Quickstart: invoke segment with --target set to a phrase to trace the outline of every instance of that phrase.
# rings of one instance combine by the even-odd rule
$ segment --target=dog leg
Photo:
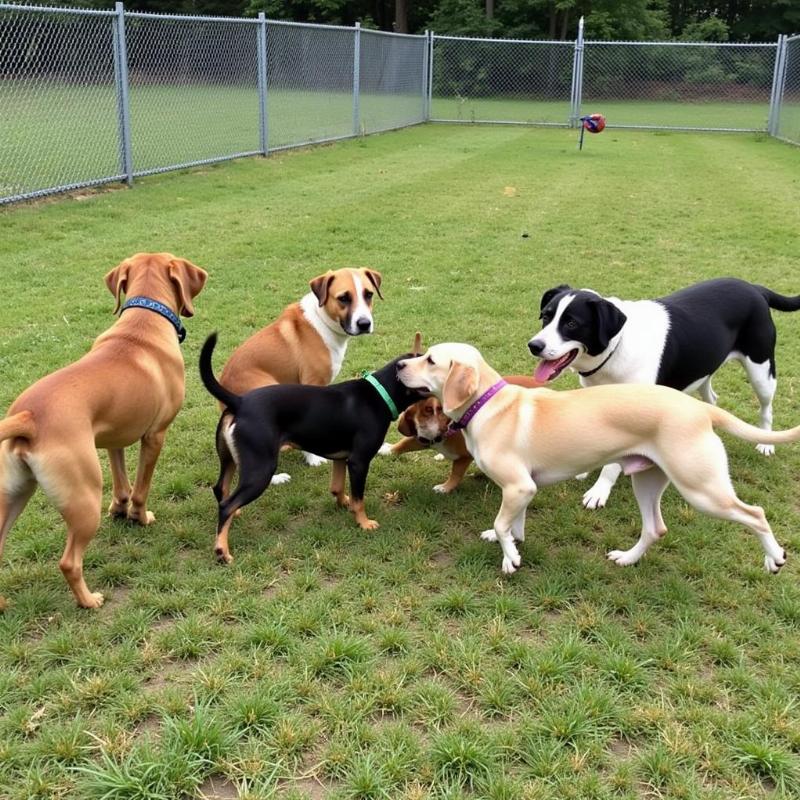
[[[472,461],[472,456],[465,456],[452,462],[451,474],[445,483],[439,484],[433,487],[434,492],[447,494],[454,490],[462,481],[467,469]]]
[[[29,479],[22,484],[15,486],[13,491],[6,490],[0,491],[0,558],[2,555],[6,536],[31,497],[36,487],[36,481]],[[0,595],[0,611],[5,607],[5,599]]]
[[[481,534],[481,539],[499,542],[503,553],[502,570],[504,574],[512,574],[521,565],[521,558],[514,542],[513,530],[519,531],[520,518],[524,529],[524,520],[527,507],[537,492],[536,484],[526,475],[527,481],[521,479],[517,482],[502,484],[502,501],[500,509],[495,520],[493,529],[485,531]],[[490,475],[491,479],[500,484],[494,475]]]
[[[112,500],[108,510],[109,517],[127,517],[131,492],[131,486],[126,471],[124,449],[109,449],[108,453],[112,479]]]
[[[718,400],[718,396],[713,390],[711,382],[711,377],[708,377],[698,389],[700,396],[705,403],[716,406]]]
[[[645,471],[636,473],[632,475],[633,490],[639,507],[642,519],[642,527],[640,537],[634,547],[626,551],[612,550],[606,556],[618,565],[623,566],[634,564],[643,556],[649,547],[666,533],[667,529],[661,514],[660,503],[664,491],[669,484],[669,479],[659,467],[654,466]]]
[[[582,502],[583,506],[589,509],[597,509],[605,506],[611,491],[619,476],[622,470],[618,463],[610,464],[604,466],[599,477],[595,483],[583,496]]]
[[[421,444],[415,437],[405,437],[393,445],[391,445],[385,442],[378,451],[378,455],[390,455],[397,456],[408,452],[412,452],[426,449],[426,445]]]
[[[349,508],[350,504],[350,499],[345,492],[345,483],[347,463],[345,460],[333,460],[330,490],[336,502],[337,508]]]
[[[772,430],[773,415],[772,406],[773,400],[777,387],[777,378],[772,373],[770,360],[766,360],[762,363],[756,363],[749,358],[745,357],[742,362],[750,382],[758,398],[760,405],[760,419],[759,426],[766,430]],[[774,444],[756,444],[757,451],[766,456],[774,455],[775,451]]]
[[[351,495],[350,508],[359,527],[364,530],[373,530],[379,528],[379,523],[367,517],[364,505],[364,496],[367,476],[370,460],[351,453],[350,458],[346,461],[350,480]]]
[[[318,456],[315,454],[306,451],[302,451],[303,457],[307,465],[311,467],[317,467],[327,463],[328,459]]]
[[[143,525],[149,525],[156,521],[154,514],[146,509],[154,469],[165,440],[166,430],[146,435],[141,439],[139,461],[128,514],[128,519]]]

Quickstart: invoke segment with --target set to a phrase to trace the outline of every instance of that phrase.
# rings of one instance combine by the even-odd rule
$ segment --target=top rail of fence
[[[87,16],[102,16],[113,17],[117,13],[113,10],[92,9],[77,7],[70,7],[48,6],[28,4],[4,3],[0,2],[0,11],[17,11],[30,12],[53,13],[62,13],[77,14]]]
[[[207,21],[231,23],[258,24],[260,20],[255,17],[251,18],[241,17],[176,14],[167,14],[147,12],[125,11],[125,17],[130,18],[157,19],[163,19],[185,21]]]
[[[498,38],[476,37],[442,35],[434,33],[433,35],[436,40],[468,41],[473,42],[508,43],[542,44],[557,45],[566,45],[571,47],[575,45],[575,40],[549,40],[527,39]]]
[[[375,34],[387,37],[398,37],[404,39],[418,39],[423,40],[427,37],[423,34],[410,34],[378,30],[369,28],[361,27],[360,30],[363,33]]]
[[[795,35],[788,36],[786,40],[787,43],[790,42],[796,41],[800,39],[800,34],[793,34]]]
[[[585,39],[583,44],[590,45],[611,45],[634,46],[655,46],[684,47],[735,48],[750,47],[775,48],[776,42],[717,42],[672,40],[656,41],[607,40],[595,40]]]

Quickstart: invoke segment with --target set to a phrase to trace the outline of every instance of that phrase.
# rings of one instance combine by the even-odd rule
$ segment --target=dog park
[[[371,460],[364,509],[381,527],[365,531],[331,498],[331,465],[309,466],[299,449],[281,453],[279,469],[292,477],[245,507],[230,527],[233,562],[222,565],[215,556],[218,404],[202,384],[197,364],[205,337],[216,331],[215,374],[241,344],[310,292],[310,280],[350,266],[380,275],[371,303],[372,332],[350,337],[336,382],[355,380],[410,352],[417,330],[424,349],[442,342],[469,342],[500,375],[532,375],[538,364],[527,344],[541,329],[542,293],[564,284],[627,300],[657,298],[704,280],[731,275],[794,298],[800,227],[800,149],[780,139],[800,136],[790,92],[777,119],[770,111],[771,73],[756,95],[704,103],[666,98],[580,106],[579,113],[603,112],[609,125],[578,149],[574,94],[533,104],[512,96],[427,95],[422,60],[400,116],[453,118],[370,135],[397,122],[390,91],[362,101],[379,122],[353,129],[353,95],[299,93],[282,85],[260,120],[257,90],[208,89],[149,86],[144,70],[131,75],[131,188],[114,138],[124,134],[114,86],[0,82],[0,101],[18,101],[14,136],[0,143],[0,180],[5,197],[29,196],[0,208],[2,413],[37,380],[82,358],[102,332],[148,310],[112,315],[121,287],[105,276],[139,252],[167,252],[208,273],[184,319],[185,398],[166,435],[147,502],[152,525],[108,516],[114,464],[101,449],[103,517],[83,559],[86,582],[105,599],[99,608],[79,608],[59,569],[67,528],[53,501],[37,490],[7,536],[0,571],[0,793],[2,798],[734,798],[795,797],[800,791],[800,590],[798,582],[800,443],[779,444],[771,457],[721,430],[733,486],[743,502],[762,507],[788,559],[778,574],[767,573],[760,541],[743,526],[705,515],[668,487],[661,508],[669,530],[635,566],[618,566],[605,554],[634,547],[642,523],[629,478],[620,478],[605,508],[585,508],[581,499],[597,475],[541,487],[529,508],[519,568],[504,575],[498,545],[480,538],[501,506],[501,489],[473,465],[453,492],[434,492],[451,471],[430,449]],[[777,386],[773,406],[775,431],[800,426],[800,314],[775,310]],[[728,363],[713,376],[718,407],[758,426],[760,404],[739,363]],[[87,97],[34,172],[29,140],[44,111],[65,94]],[[216,159],[228,112],[250,132],[230,152],[259,152],[265,134],[271,153],[147,175],[163,166]],[[98,377],[97,390],[146,397],[157,390],[115,361]],[[79,144],[95,129],[106,165],[96,166]],[[136,133],[147,90],[163,113]],[[179,98],[210,125],[181,129]],[[59,154],[81,150],[76,177],[65,178]],[[548,386],[557,393],[579,387],[577,374],[567,371]],[[77,405],[52,410],[66,431],[83,410]],[[463,124],[502,117],[558,125]],[[286,150],[283,144],[341,136],[343,140]],[[684,132],[688,120],[700,128],[733,127],[749,132]],[[164,323],[163,340],[174,349],[174,331]],[[387,442],[403,438],[392,422]],[[420,36],[413,47],[437,46]]]

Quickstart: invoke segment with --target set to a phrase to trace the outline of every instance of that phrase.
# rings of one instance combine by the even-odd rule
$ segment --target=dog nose
[[[537,356],[541,354],[544,349],[544,343],[535,339],[533,339],[528,342],[528,347],[532,355]]]
[[[365,332],[369,332],[372,323],[370,319],[365,317],[363,317],[358,319],[356,324],[359,331],[363,333]]]

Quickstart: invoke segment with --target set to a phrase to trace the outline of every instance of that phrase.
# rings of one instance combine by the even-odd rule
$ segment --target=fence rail
[[[132,182],[137,176],[340,139],[432,121],[575,126],[582,112],[603,111],[609,126],[764,132],[800,145],[800,36],[781,37],[773,44],[584,41],[582,22],[576,41],[506,40],[433,35],[412,36],[362,29],[251,18],[235,18],[127,12],[119,2],[113,11],[0,3],[0,204],[116,181]]]

